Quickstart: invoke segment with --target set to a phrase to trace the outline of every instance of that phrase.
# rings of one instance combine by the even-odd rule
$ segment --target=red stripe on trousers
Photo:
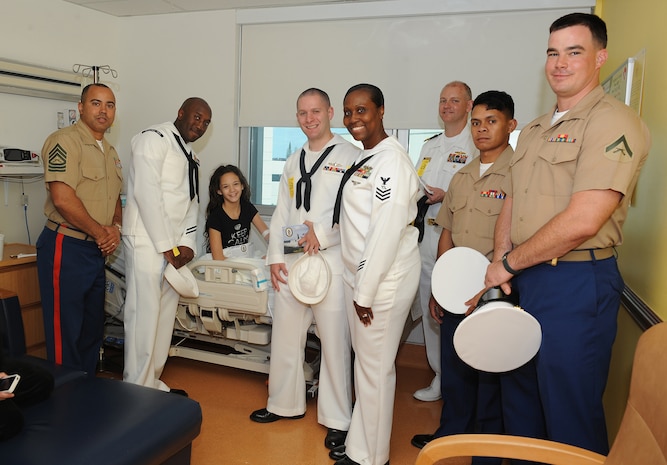
[[[56,238],[54,256],[53,275],[53,284],[54,300],[53,304],[54,318],[53,324],[54,328],[55,363],[62,365],[62,336],[60,314],[61,310],[60,293],[60,276],[62,257],[62,246],[64,235],[57,233]]]

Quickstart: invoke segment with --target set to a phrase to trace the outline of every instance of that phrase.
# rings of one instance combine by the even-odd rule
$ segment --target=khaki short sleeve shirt
[[[532,236],[540,228],[568,206],[573,193],[589,190],[613,190],[623,194],[623,199],[608,221],[602,227],[596,236],[584,242],[577,249],[604,248],[622,244],[621,228],[626,216],[630,198],[637,181],[640,169],[647,157],[650,146],[650,138],[647,127],[630,108],[608,95],[598,86],[555,123],[551,124],[551,112],[530,123],[521,133],[514,156],[511,161],[512,178],[511,195],[513,199],[511,236],[513,244],[521,244]]]
[[[484,254],[490,261],[493,257],[494,243],[494,228],[506,196],[502,186],[510,175],[509,162],[514,152],[509,145],[480,178],[480,161],[479,156],[454,175],[436,220],[437,224],[452,232],[452,241],[455,246],[463,246],[472,248]]]
[[[89,215],[102,225],[111,225],[116,205],[122,186],[122,175],[121,162],[115,149],[104,138],[103,143],[104,153],[100,148],[97,142],[88,128],[83,122],[79,121],[73,125],[55,132],[46,139],[42,151],[45,167],[44,179],[47,186],[47,197],[44,209],[46,217],[58,223],[66,222],[56,209],[48,191],[48,183],[56,181],[65,183],[72,188],[85,207]]]

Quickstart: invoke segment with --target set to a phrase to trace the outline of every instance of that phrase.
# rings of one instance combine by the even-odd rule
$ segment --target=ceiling
[[[377,0],[63,0],[65,1],[115,16],[136,16],[187,12],[221,10],[255,8],[279,7],[313,5],[353,3],[363,3]]]

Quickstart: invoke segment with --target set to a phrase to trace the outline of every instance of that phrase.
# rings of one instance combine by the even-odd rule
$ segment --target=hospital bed
[[[173,334],[179,340],[171,346],[170,356],[179,356],[268,374],[268,364],[270,356],[271,322],[271,313],[269,303],[270,288],[267,273],[261,259],[240,258],[217,261],[204,258],[195,261],[188,266],[197,280],[200,295],[195,298],[180,297]],[[194,340],[229,347],[232,351],[217,350],[212,346],[188,344]]]
[[[188,265],[198,282],[199,296],[195,298],[180,297],[175,320],[170,356],[186,358],[268,374],[269,367],[273,298],[269,269],[261,258],[240,257],[217,261],[208,254]],[[123,345],[122,325],[125,290],[123,254],[119,252],[107,263],[105,308],[108,324],[104,341]],[[316,326],[312,325],[308,339],[304,372],[309,395],[316,395],[320,356],[319,340],[316,336]],[[121,333],[117,333],[119,321]]]
[[[273,293],[270,283],[270,272],[263,259],[251,258],[232,258],[216,262],[206,256],[188,265],[199,285],[199,296],[195,298],[180,297],[174,329],[175,340],[170,350],[170,356],[178,356],[263,373],[269,372]],[[310,354],[303,367],[309,394],[315,395],[317,388],[317,376],[319,369],[319,339],[315,338],[316,329],[313,324],[308,342],[307,350]]]

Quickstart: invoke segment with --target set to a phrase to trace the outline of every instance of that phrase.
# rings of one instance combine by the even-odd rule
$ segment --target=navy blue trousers
[[[477,432],[490,433],[503,433],[499,377],[495,374],[481,372],[471,367],[461,360],[454,349],[453,336],[459,324],[463,320],[463,316],[445,312],[440,327],[441,351],[441,365],[442,369],[441,388],[443,404],[439,426],[433,436],[438,437],[456,434]],[[481,458],[477,457],[472,460],[475,465],[491,465],[500,464],[501,460],[493,458]]]
[[[537,385],[546,423],[547,439],[582,447],[606,455],[609,449],[602,399],[607,380],[612,348],[617,328],[617,316],[624,284],[617,267],[616,258],[609,259],[585,262],[560,262],[555,266],[543,264],[528,268],[514,279],[514,285],[518,287],[521,306],[539,321],[542,328],[543,338],[540,350],[534,361],[537,372]],[[515,404],[519,406],[526,392],[503,392],[503,399],[507,393]]]
[[[104,303],[105,282],[104,259],[95,242],[81,240],[59,234],[45,227],[37,241],[37,262],[43,313],[47,355],[47,359],[56,363],[85,371],[90,374],[95,373],[104,331]]]

